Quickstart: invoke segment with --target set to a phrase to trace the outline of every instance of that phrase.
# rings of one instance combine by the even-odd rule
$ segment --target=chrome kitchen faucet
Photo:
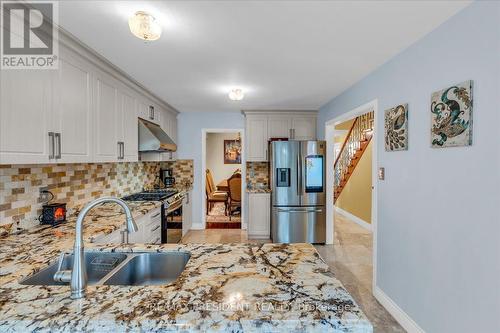
[[[127,231],[137,231],[138,229],[137,225],[134,220],[130,209],[124,201],[118,198],[112,197],[104,197],[95,200],[87,204],[79,214],[76,223],[73,262],[73,266],[72,270],[61,270],[63,255],[61,258],[58,271],[54,275],[54,280],[62,282],[70,282],[72,299],[78,299],[84,297],[86,292],[87,280],[86,268],[84,264],[83,226],[83,222],[86,216],[91,209],[96,206],[103,203],[110,202],[116,203],[122,207],[126,216],[126,223]]]

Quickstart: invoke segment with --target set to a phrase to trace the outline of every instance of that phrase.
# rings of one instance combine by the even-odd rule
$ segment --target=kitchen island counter
[[[125,252],[157,252],[180,251],[190,252],[191,256],[183,272],[174,283],[158,286],[88,286],[86,298],[78,300],[70,299],[70,286],[42,286],[22,285],[18,282],[25,277],[43,268],[56,259],[60,251],[71,251],[74,236],[72,225],[69,223],[56,233],[54,228],[45,227],[0,239],[0,331],[95,331],[101,332],[130,330],[135,331],[166,331],[275,332],[304,331],[311,332],[372,332],[372,326],[348,293],[320,257],[314,247],[308,244],[222,244],[104,245],[86,243],[86,250]],[[93,221],[86,221],[85,238],[89,240],[90,232],[107,228],[101,215]],[[148,209],[143,204],[132,209],[137,212],[145,213]],[[110,229],[114,229],[118,223],[114,221]],[[108,217],[115,221],[118,216]]]

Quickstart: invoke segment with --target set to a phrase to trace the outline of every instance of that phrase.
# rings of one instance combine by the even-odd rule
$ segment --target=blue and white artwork
[[[469,80],[461,83],[433,93],[431,97],[431,146],[435,148],[463,146],[467,146],[472,145],[472,116],[473,102],[472,91],[473,81]]]

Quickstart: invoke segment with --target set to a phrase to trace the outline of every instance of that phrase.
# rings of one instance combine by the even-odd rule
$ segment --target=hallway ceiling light
[[[147,41],[151,41],[159,39],[161,35],[161,28],[160,26],[153,16],[143,11],[137,11],[129,20],[129,26],[130,30],[135,36],[139,38]]]
[[[232,88],[228,95],[229,99],[233,100],[234,101],[238,101],[243,99],[244,97],[244,93],[242,89],[238,88]]]

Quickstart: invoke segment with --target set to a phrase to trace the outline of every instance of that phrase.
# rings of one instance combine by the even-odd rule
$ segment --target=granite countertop
[[[74,239],[74,216],[69,222],[56,228],[42,226],[0,239],[0,331],[99,331],[150,331],[167,330],[171,331],[246,332],[260,331],[287,332],[295,330],[313,332],[372,332],[372,326],[361,311],[312,246],[308,244],[219,244],[108,245],[84,243],[87,251],[143,252],[185,251],[192,254],[183,273],[174,283],[161,286],[88,286],[86,299],[70,300],[70,286],[39,286],[19,285],[19,280],[39,270],[55,260],[61,251],[71,251]],[[123,214],[118,206],[107,204],[99,207],[85,220],[85,240],[100,233],[110,233],[123,225]],[[134,216],[138,217],[157,207],[159,202],[130,203]]]
[[[247,188],[246,191],[248,193],[270,193],[272,192],[270,188]]]

